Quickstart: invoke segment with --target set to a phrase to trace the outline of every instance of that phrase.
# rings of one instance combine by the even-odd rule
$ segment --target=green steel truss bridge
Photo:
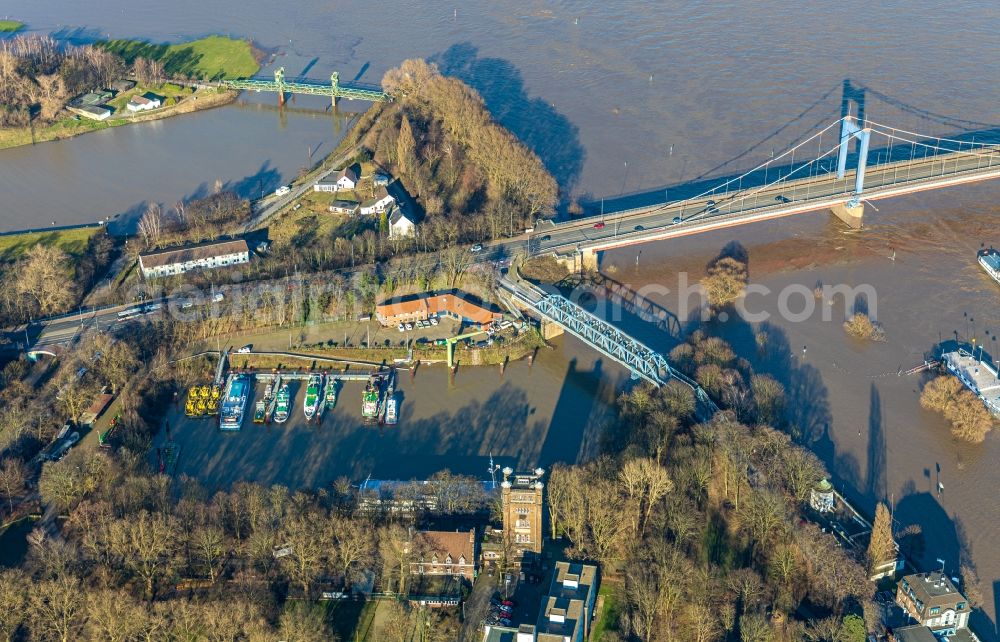
[[[390,101],[391,97],[379,88],[371,86],[362,86],[354,83],[346,85],[340,83],[338,71],[333,73],[328,84],[308,79],[286,79],[283,66],[274,71],[274,80],[254,79],[222,80],[219,85],[229,88],[242,90],[276,92],[279,98],[279,104],[284,104],[286,94],[297,94],[330,96],[335,106],[339,98],[353,100],[380,102]]]

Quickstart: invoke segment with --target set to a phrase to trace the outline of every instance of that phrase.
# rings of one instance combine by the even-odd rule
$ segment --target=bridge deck
[[[700,199],[622,211],[606,215],[607,226],[601,231],[593,230],[593,219],[555,225],[555,232],[562,232],[558,241],[548,245],[545,249],[577,248],[594,251],[705,232],[711,230],[813,211],[841,204],[854,196],[854,179],[856,172],[852,170],[839,180],[834,172],[786,181],[777,185],[712,194]],[[873,200],[1000,177],[1000,147],[988,147],[976,153],[954,152],[913,160],[889,162],[867,167],[863,200]],[[573,229],[580,231],[577,235],[566,234]],[[682,219],[681,223],[673,224],[675,216]],[[638,222],[643,229],[634,229]]]

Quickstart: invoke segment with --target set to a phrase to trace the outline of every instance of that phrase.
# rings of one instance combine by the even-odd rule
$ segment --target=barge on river
[[[978,261],[985,272],[996,282],[1000,284],[1000,252],[992,248],[979,252]]]
[[[948,371],[956,377],[970,390],[977,395],[991,413],[995,416],[1000,417],[1000,376],[995,366],[988,361],[983,361],[981,346],[977,358],[975,348],[971,352],[961,347],[956,350],[942,354],[941,359]]]

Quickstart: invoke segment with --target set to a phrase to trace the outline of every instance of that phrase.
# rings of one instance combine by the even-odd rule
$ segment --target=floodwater
[[[1000,106],[994,98],[1000,67],[981,63],[1000,49],[997,3],[873,3],[851,0],[824,9],[791,0],[753,0],[745,3],[476,1],[462,3],[303,1],[290,5],[272,2],[108,0],[99,9],[64,0],[37,4],[0,0],[0,15],[17,16],[33,29],[79,40],[136,36],[171,42],[215,32],[252,38],[292,74],[324,79],[333,69],[371,83],[407,57],[429,57],[478,88],[495,115],[538,152],[568,196],[599,199],[646,191],[666,193],[690,181],[742,172],[840,116],[845,78],[860,88],[868,117],[921,134],[943,135],[997,128]],[[976,624],[981,638],[993,640],[1000,587],[996,477],[997,435],[978,447],[955,445],[939,418],[918,409],[916,378],[896,377],[897,369],[912,366],[942,337],[997,334],[997,287],[978,272],[972,256],[981,243],[994,244],[996,184],[880,202],[866,232],[848,236],[822,213],[611,253],[604,264],[624,283],[675,283],[678,269],[702,270],[710,255],[735,238],[750,251],[752,278],[776,289],[791,283],[870,283],[878,294],[877,314],[889,333],[886,344],[857,345],[839,327],[843,304],[831,306],[831,321],[775,321],[768,354],[758,354],[747,327],[735,321],[722,328],[762,370],[771,370],[795,392],[794,413],[845,492],[869,509],[877,497],[892,500],[900,526],[919,521],[927,534],[928,567],[940,556],[953,573],[961,546],[969,548],[982,578],[986,604]],[[48,222],[80,222],[131,211],[149,199],[171,203],[215,181],[251,181],[266,166],[283,180],[294,174],[319,136],[330,150],[337,140],[328,121],[289,119],[285,130],[276,111],[247,114],[234,105],[204,114],[0,153],[0,230]],[[367,463],[373,437],[356,433],[330,454],[333,464],[361,458],[353,470],[380,476],[423,472],[424,438],[436,438],[435,454],[468,453],[479,457],[477,471],[489,452],[461,440],[463,427],[473,428],[493,395],[525,394],[529,432],[548,447],[551,435],[576,434],[563,423],[587,417],[587,413],[551,410],[575,384],[564,376],[571,358],[593,359],[591,351],[568,339],[551,358],[551,379],[538,383],[541,361],[529,378],[464,372],[455,391],[430,370],[419,374],[411,399],[404,402],[401,426],[380,454],[394,464]],[[633,322],[629,328],[659,348],[675,341]],[[505,456],[532,458],[527,444],[506,451]],[[774,310],[778,301],[764,298],[758,304]],[[304,439],[290,428],[285,439]],[[668,295],[662,305],[679,311]],[[235,445],[245,434],[224,437]]]
[[[649,298],[671,312],[680,312],[682,327],[699,317],[701,299],[694,294],[682,305],[678,284],[682,272],[695,284],[704,274],[706,264],[723,248],[734,242],[748,254],[751,282],[770,291],[747,296],[744,309],[751,315],[767,314],[769,319],[711,321],[711,330],[728,339],[758,372],[769,372],[785,385],[789,402],[789,421],[803,433],[803,440],[827,465],[839,490],[871,515],[877,500],[892,504],[898,530],[912,523],[921,525],[925,539],[922,568],[935,568],[943,558],[948,572],[956,576],[963,554],[975,562],[986,602],[973,624],[983,639],[993,639],[994,596],[1000,571],[1000,507],[996,495],[1000,435],[992,433],[982,445],[955,442],[941,416],[919,407],[919,391],[928,374],[907,376],[900,373],[920,364],[940,340],[975,338],[985,349],[985,360],[998,356],[1000,328],[1000,287],[981,272],[974,255],[983,244],[1000,243],[996,233],[995,187],[983,186],[925,194],[878,203],[879,213],[868,209],[865,231],[852,232],[826,212],[685,239],[618,250],[604,256],[603,269],[618,281],[648,293]],[[883,343],[862,343],[847,336],[841,325],[851,308],[867,308],[883,325],[888,339]],[[668,350],[676,341],[625,314],[621,323],[655,348]],[[854,294],[816,297],[813,289],[847,285]],[[755,336],[762,331],[768,335],[765,347],[759,347]]]
[[[558,462],[581,462],[596,456],[603,427],[613,416],[613,394],[627,376],[616,364],[608,364],[570,338],[555,342],[554,348],[541,350],[534,364],[523,361],[508,365],[502,377],[499,367],[461,367],[453,378],[443,365],[423,365],[413,375],[402,369],[397,376],[398,425],[381,427],[365,425],[361,413],[362,382],[341,382],[336,409],[325,414],[320,425],[305,424],[302,408],[303,383],[291,382],[292,412],[285,424],[252,424],[253,401],[249,402],[241,432],[221,433],[212,420],[184,418],[182,403],[170,413],[171,438],[179,447],[177,472],[195,477],[214,487],[227,487],[238,481],[256,481],[267,485],[278,483],[294,488],[327,487],[342,475],[356,482],[365,479],[424,479],[442,469],[487,479],[490,456],[498,465],[526,469]],[[258,399],[263,393],[263,386],[257,386]]]

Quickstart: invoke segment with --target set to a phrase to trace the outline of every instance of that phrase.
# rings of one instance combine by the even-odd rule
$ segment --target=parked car
[[[212,298],[213,302],[219,302],[223,301],[225,297],[224,297],[223,293],[219,292],[214,294]]]
[[[405,328],[404,324],[403,323],[399,323],[397,326],[397,330],[400,332],[404,332]]]
[[[284,185],[279,187],[275,190],[275,196],[282,196],[290,193],[291,189],[289,186]]]
[[[243,346],[237,350],[237,354],[246,354],[251,353],[252,349],[252,344],[248,344],[244,346]]]
[[[408,332],[409,331],[413,329],[413,327],[412,323],[408,322],[406,323],[405,324],[405,328]]]
[[[471,249],[471,252],[476,253],[481,252],[483,249],[483,245],[478,243],[473,245],[470,249]]]

